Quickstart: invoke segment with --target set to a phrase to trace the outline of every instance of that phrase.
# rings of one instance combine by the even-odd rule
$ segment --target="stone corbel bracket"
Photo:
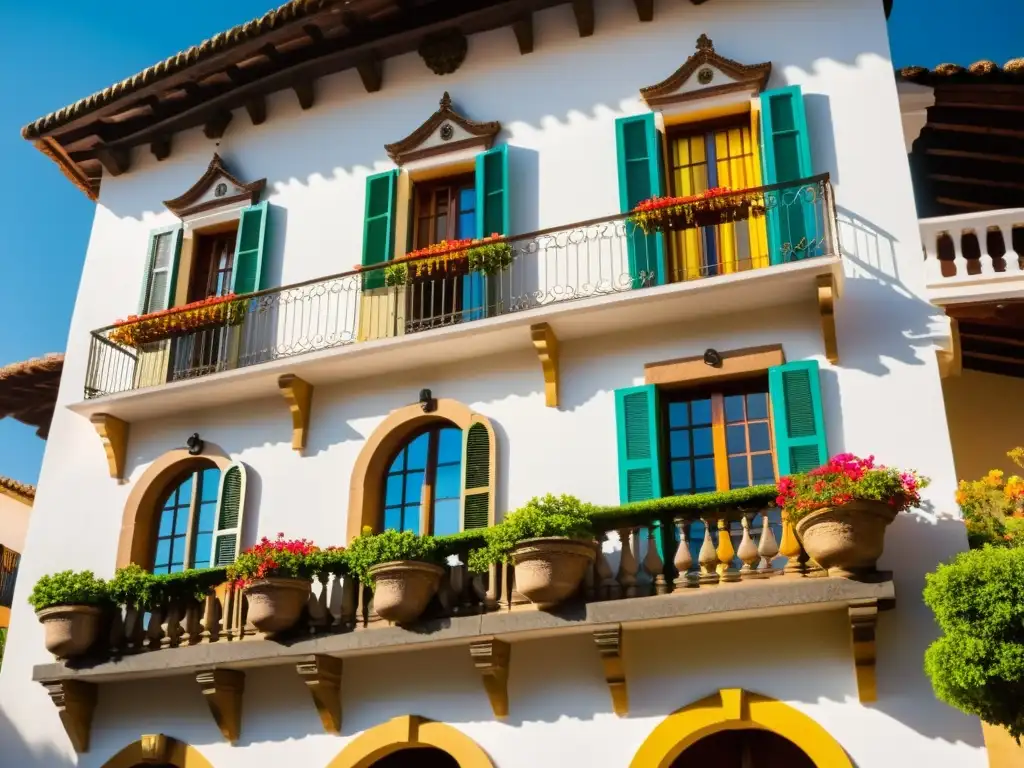
[[[213,717],[224,738],[231,743],[237,742],[240,733],[242,706],[245,678],[245,673],[241,671],[215,668],[198,672],[196,678]]]
[[[105,452],[111,477],[118,480],[122,480],[124,476],[125,461],[129,432],[129,423],[108,414],[94,414],[89,418],[99,436]]]
[[[307,685],[326,733],[341,734],[342,721],[341,684],[343,666],[343,659],[322,655],[315,655],[296,664],[297,673]]]
[[[279,377],[278,385],[290,410],[292,419],[292,448],[296,451],[301,453],[306,447],[313,390],[313,386],[301,378],[293,374],[284,374]]]
[[[595,631],[593,636],[601,661],[605,678],[611,697],[613,710],[618,717],[628,716],[629,708],[628,689],[622,655],[622,628],[620,624],[614,627]]]
[[[171,742],[165,734],[149,734],[147,735],[142,735],[140,741],[140,748],[142,760],[146,764],[167,764],[170,760],[170,754]]]
[[[878,603],[874,600],[852,602],[848,608],[852,639],[852,648],[855,666],[860,703],[868,703],[877,701],[876,660],[876,627],[878,611]]]
[[[490,701],[494,715],[499,718],[507,717],[509,709],[508,690],[507,691],[510,657],[510,645],[494,638],[470,643],[470,654],[476,668],[481,674],[485,690]]]
[[[941,378],[960,376],[962,372],[961,343],[958,320],[951,316],[949,320],[950,330],[950,348],[946,350],[937,350],[937,356]]]
[[[835,300],[838,296],[838,290],[834,273],[817,276],[817,294],[826,359],[833,364],[838,364],[839,360],[834,309]]]
[[[558,340],[548,322],[531,325],[531,338],[540,361],[545,383],[545,403],[547,407],[557,408],[559,404],[559,391],[560,387],[559,370],[560,353]]]
[[[91,726],[97,700],[97,685],[78,681],[66,680],[57,682],[44,683],[47,692],[58,711],[60,720],[76,753],[87,753],[89,749]]]

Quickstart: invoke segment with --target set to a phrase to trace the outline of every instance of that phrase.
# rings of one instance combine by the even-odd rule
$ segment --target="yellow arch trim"
[[[328,764],[327,768],[369,768],[378,760],[400,750],[412,747],[434,747],[444,751],[457,761],[460,768],[494,768],[494,765],[486,753],[475,741],[451,726],[414,715],[407,715],[394,718],[386,723],[368,729],[350,743]]]
[[[213,768],[212,764],[208,761],[193,747],[172,737],[157,734],[146,736],[124,748],[106,762],[101,768],[133,768],[137,765],[152,762],[170,764],[179,768]]]
[[[668,768],[679,755],[702,738],[720,731],[744,729],[759,729],[772,732],[788,740],[803,750],[818,768],[854,768],[853,764],[843,748],[821,725],[803,713],[777,700],[740,689],[721,689],[718,693],[691,704],[671,714],[656,727],[638,750],[629,768]]]

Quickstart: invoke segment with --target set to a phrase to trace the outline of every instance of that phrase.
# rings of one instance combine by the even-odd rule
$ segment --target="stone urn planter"
[[[856,499],[843,505],[831,508],[824,508],[808,514],[795,523],[796,532],[808,556],[828,571],[830,575],[851,578],[858,578],[875,572],[877,562],[883,551],[886,528],[895,518],[897,511],[885,502]]]
[[[377,614],[387,621],[400,624],[413,622],[420,617],[439,588],[441,578],[444,573],[444,568],[435,564],[412,560],[403,560],[381,563],[371,567],[368,572],[374,583],[374,593],[373,606]]]
[[[290,578],[265,578],[252,581],[246,588],[248,604],[247,618],[257,630],[266,633],[277,633],[291,628],[297,623],[308,601],[311,590],[311,584],[309,579]]]
[[[38,611],[37,616],[44,629],[44,645],[57,659],[66,659],[80,656],[90,649],[97,639],[100,627],[102,612],[101,608],[91,605],[65,605],[46,608]]]
[[[562,537],[546,537],[522,540],[512,549],[511,557],[515,570],[515,589],[532,602],[542,607],[556,605],[573,595],[580,586],[587,569],[596,557],[596,542]]]

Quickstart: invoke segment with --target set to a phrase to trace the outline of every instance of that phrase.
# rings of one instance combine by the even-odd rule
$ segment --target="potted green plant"
[[[405,531],[390,530],[375,534],[364,528],[363,534],[350,542],[344,554],[349,572],[363,584],[374,589],[374,610],[385,620],[400,624],[415,621],[423,612],[438,589],[444,570],[439,563],[440,557],[435,539]]]
[[[95,577],[92,571],[75,572],[69,570],[49,575],[44,575],[36,582],[28,599],[44,629],[44,645],[58,659],[74,658],[85,653],[97,640],[104,608],[109,606],[110,600],[106,582]]]
[[[309,541],[304,539],[286,540],[283,533],[279,533],[274,541],[264,537],[255,545],[240,554],[235,563],[228,567],[228,578],[245,590],[248,606],[247,618],[257,630],[269,634],[285,631],[297,623],[309,598],[311,586],[309,557],[319,550]]]
[[[568,495],[556,496],[549,494],[542,498],[533,498],[522,507],[511,513],[498,525],[484,531],[485,547],[471,553],[469,565],[473,572],[485,572],[493,562],[513,563],[515,570],[515,583],[517,591],[539,606],[550,606],[560,603],[576,592],[588,568],[596,556],[597,548],[590,517],[594,507]]]
[[[834,456],[826,465],[805,473],[783,477],[778,484],[778,504],[786,511],[807,554],[832,575],[850,578],[872,573],[883,551],[885,531],[898,513],[920,505],[920,489],[928,485],[929,479],[911,471],[904,471],[875,464],[873,455],[863,459],[848,453]]]

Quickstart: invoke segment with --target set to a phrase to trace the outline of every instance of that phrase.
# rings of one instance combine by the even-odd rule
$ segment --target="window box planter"
[[[515,585],[518,592],[540,607],[553,606],[566,600],[577,592],[588,568],[595,559],[597,543],[592,541],[555,536],[522,540],[512,549],[511,558],[515,571]]]
[[[828,570],[829,575],[854,578],[875,572],[877,562],[883,552],[886,529],[896,517],[897,511],[886,502],[858,499],[836,507],[827,507],[805,515],[796,524],[796,533],[809,557]]]
[[[37,610],[37,616],[44,629],[44,644],[47,650],[59,659],[67,659],[81,656],[91,648],[98,638],[103,610],[95,605],[61,605]]]
[[[244,320],[248,306],[248,300],[236,298],[234,293],[219,297],[214,297],[182,306],[140,316],[130,316],[125,320],[119,320],[108,336],[110,341],[138,348],[144,345],[210,329],[240,325]]]
[[[414,278],[428,277],[436,273],[448,276],[475,273],[492,276],[508,270],[514,259],[513,247],[500,235],[494,234],[487,238],[444,241],[409,253],[384,268],[385,284],[390,287],[404,285]],[[363,270],[362,265],[357,265],[356,270]]]
[[[400,624],[411,623],[420,617],[439,588],[441,578],[444,573],[444,568],[436,564],[413,560],[402,560],[382,563],[370,567],[368,573],[374,584],[374,594],[373,607],[377,614],[387,621]]]
[[[699,195],[671,198],[652,198],[636,205],[628,219],[647,234],[658,232],[680,231],[702,227],[706,227],[764,216],[765,210],[763,195],[749,190],[735,191],[725,188],[714,188]]]
[[[246,588],[248,607],[247,618],[257,630],[269,634],[282,632],[291,628],[298,622],[307,603],[311,592],[311,581],[305,578],[273,577],[253,580]]]

